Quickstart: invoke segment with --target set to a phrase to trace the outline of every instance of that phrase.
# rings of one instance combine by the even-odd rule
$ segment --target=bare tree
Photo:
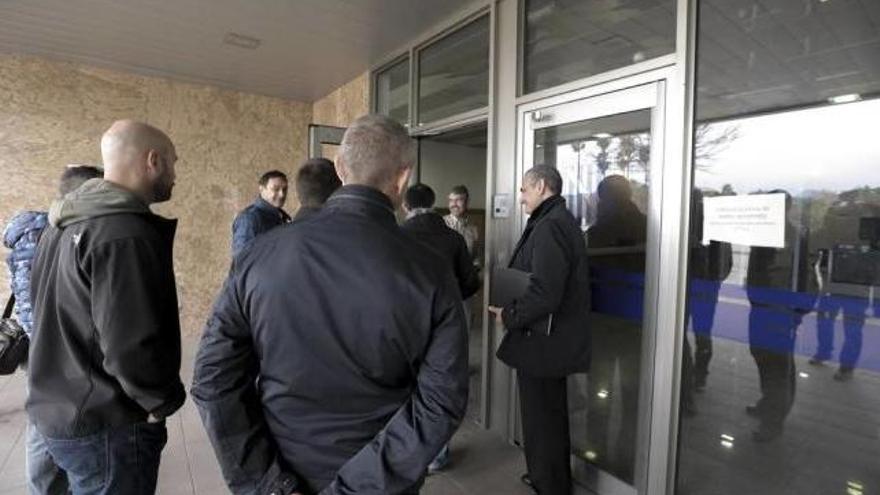
[[[700,170],[706,170],[712,167],[712,161],[730,145],[734,141],[739,138],[739,126],[735,125],[713,125],[706,123],[697,125],[694,136],[695,149],[694,160],[695,167]]]

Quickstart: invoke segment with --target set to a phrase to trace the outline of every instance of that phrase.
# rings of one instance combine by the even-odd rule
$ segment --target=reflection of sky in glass
[[[821,190],[838,192],[867,186],[880,187],[880,99],[867,101],[780,113],[728,121],[710,125],[709,134],[716,136],[726,128],[736,125],[738,137],[723,148],[696,173],[696,185],[701,188],[719,190],[727,183],[738,193],[784,188],[796,195],[804,192]]]

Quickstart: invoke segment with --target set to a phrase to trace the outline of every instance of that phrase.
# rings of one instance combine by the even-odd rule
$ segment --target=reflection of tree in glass
[[[637,134],[623,135],[619,139],[617,159],[618,167],[626,173],[631,166],[636,166],[646,170],[650,159],[650,139],[648,134]]]
[[[602,177],[606,176],[610,168],[618,169],[622,175],[629,177],[632,167],[638,167],[646,171],[650,156],[650,136],[646,133],[636,133],[619,135],[612,137],[595,138],[595,144],[599,150],[591,155],[596,167]]]
[[[694,159],[695,166],[699,170],[706,170],[712,167],[712,162],[717,155],[722,152],[734,141],[739,138],[739,126],[727,124],[712,124],[705,123],[697,125],[694,135],[695,148]]]
[[[594,155],[596,167],[604,178],[610,165],[609,155],[608,150],[611,143],[611,138],[600,138],[596,140],[596,145],[599,147],[600,151]]]

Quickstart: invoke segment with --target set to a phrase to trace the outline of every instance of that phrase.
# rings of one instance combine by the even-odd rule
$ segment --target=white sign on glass
[[[780,248],[785,248],[786,195],[782,193],[711,197],[704,198],[703,244],[708,244],[711,240],[741,245]]]

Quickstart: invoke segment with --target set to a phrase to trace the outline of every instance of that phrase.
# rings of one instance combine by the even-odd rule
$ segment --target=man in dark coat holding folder
[[[528,286],[524,293],[502,308],[488,308],[502,321],[507,331],[497,354],[498,358],[517,370],[522,414],[522,424],[528,473],[522,479],[539,493],[545,495],[569,494],[571,490],[570,455],[566,379],[569,374],[588,371],[590,362],[589,291],[586,247],[576,220],[566,208],[564,199],[560,195],[563,181],[556,168],[539,164],[525,173],[521,190],[521,202],[530,218],[508,266],[531,274]]]

